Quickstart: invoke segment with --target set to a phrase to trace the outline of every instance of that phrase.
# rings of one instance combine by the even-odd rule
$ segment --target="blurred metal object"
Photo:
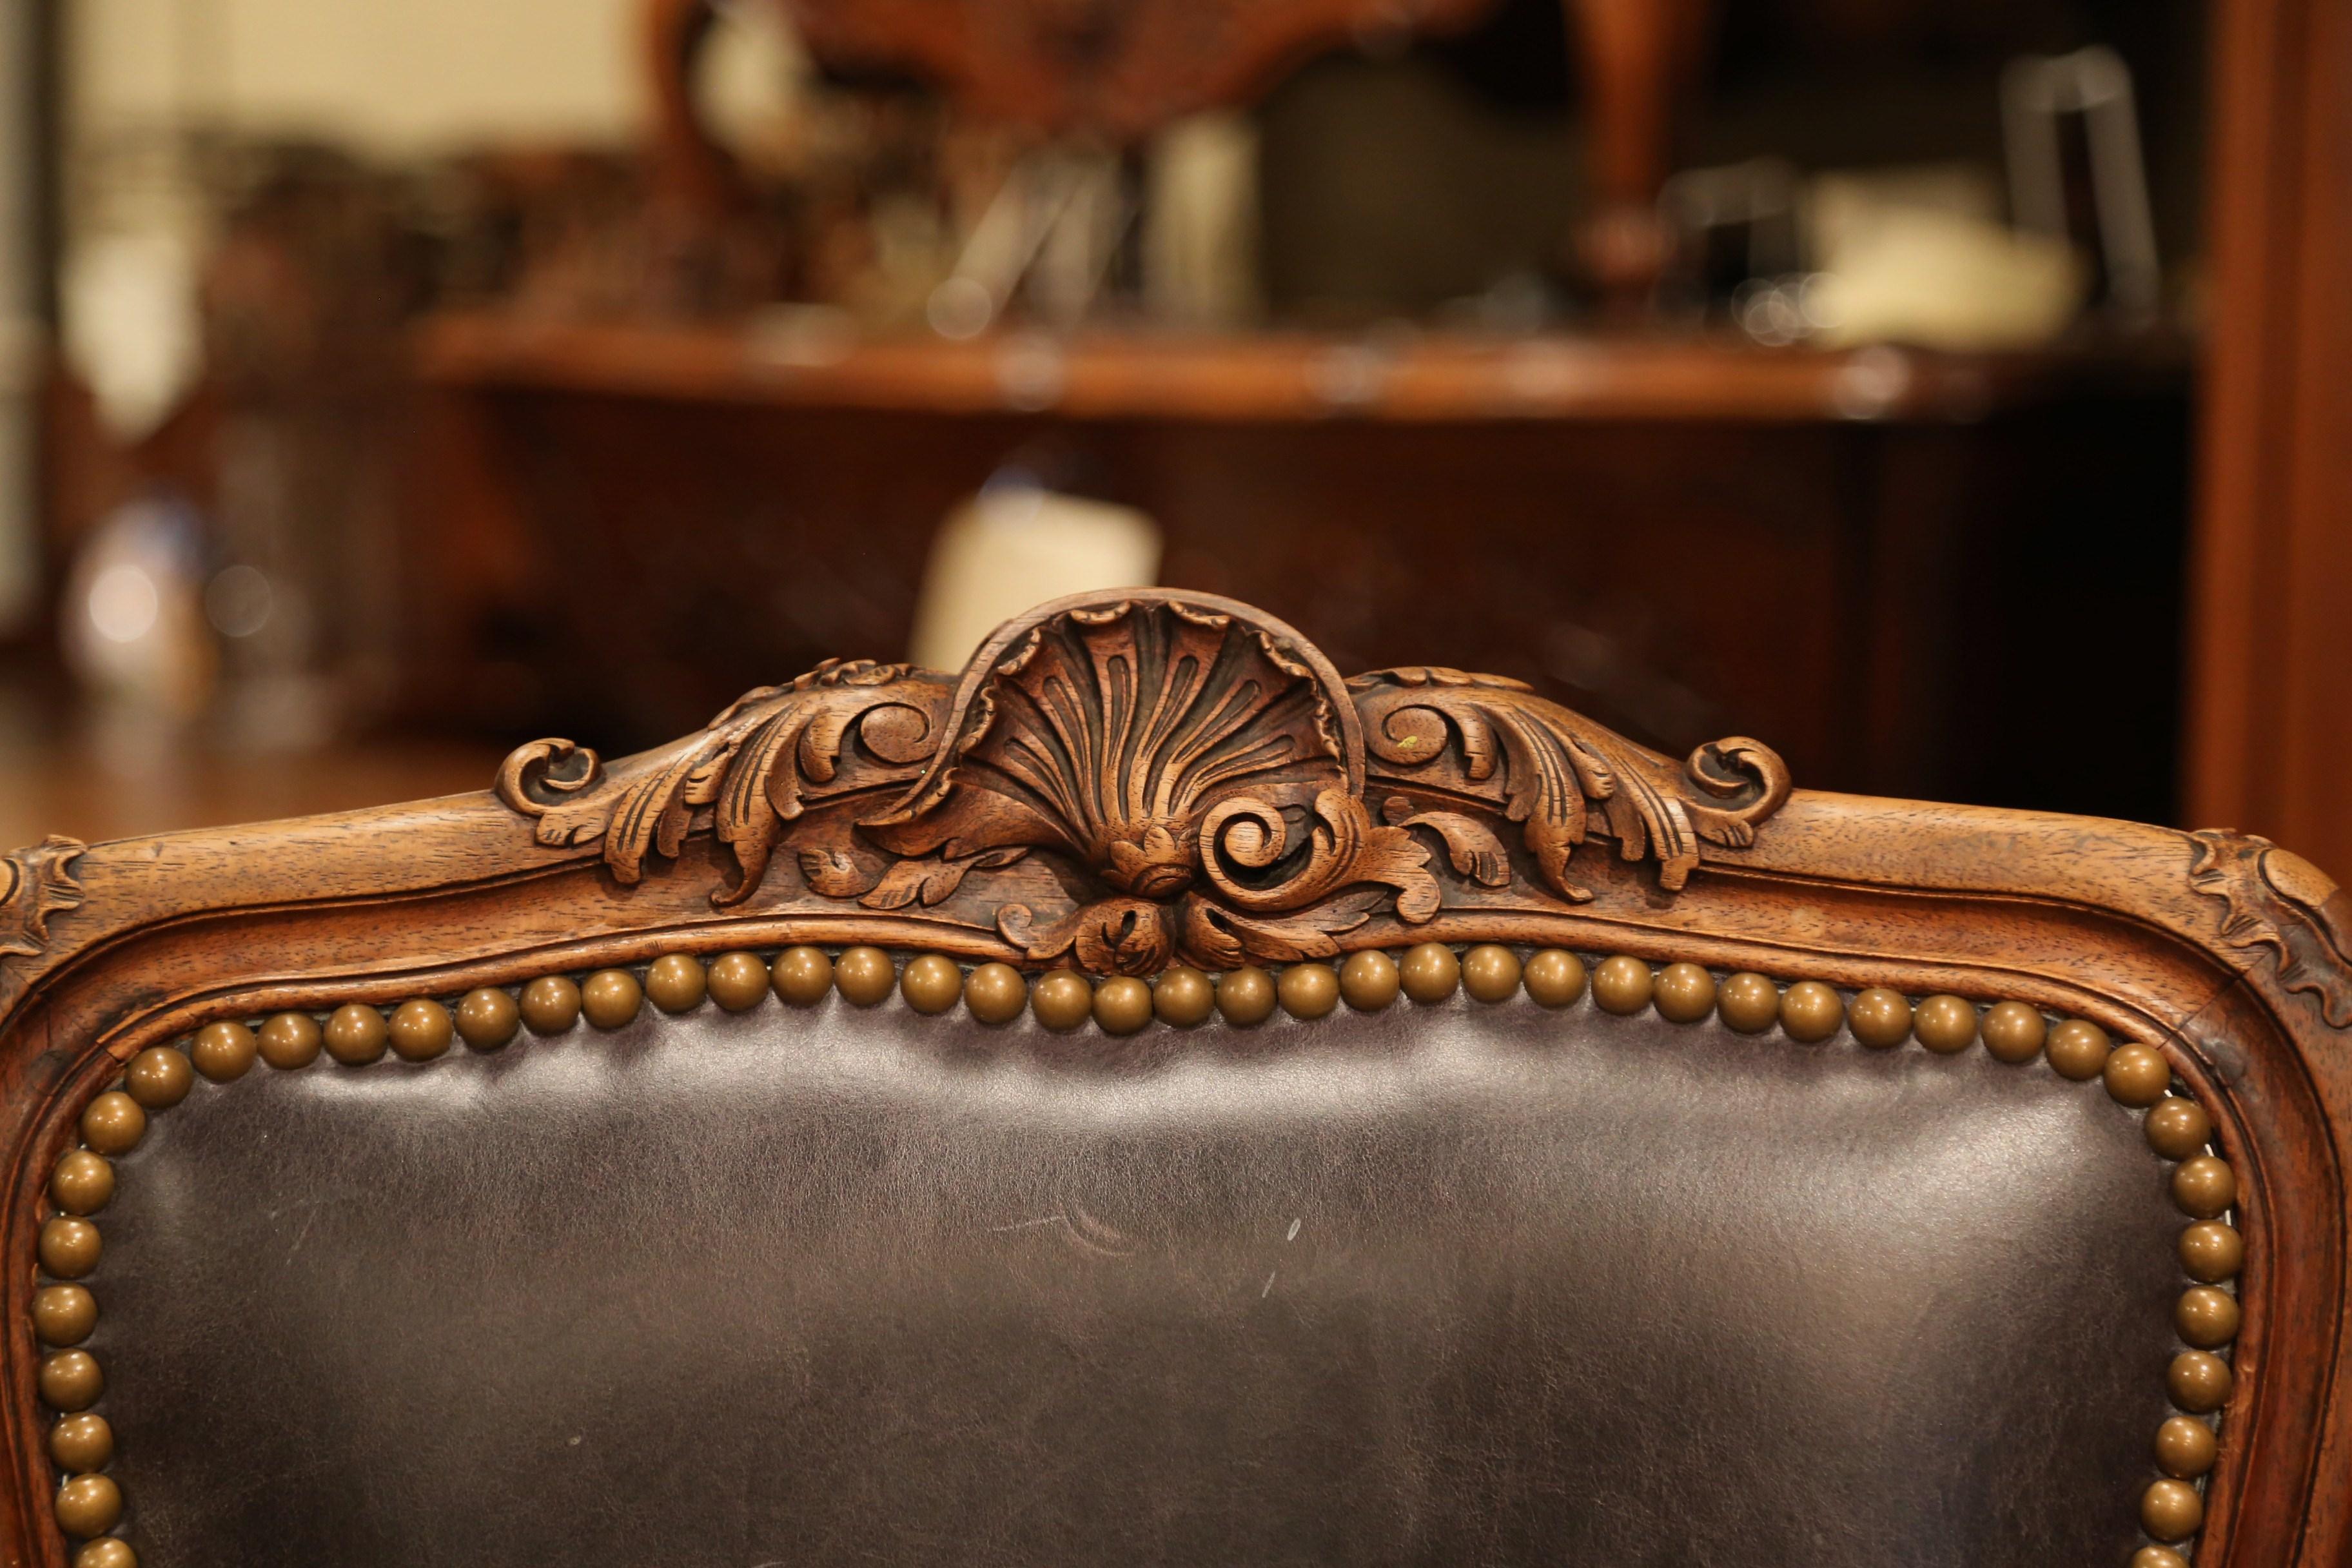
[[[2094,46],[2061,57],[2022,57],[2005,68],[2000,89],[2013,219],[2021,228],[2074,241],[2097,258],[2104,277],[2105,302],[2119,314],[2136,320],[2153,319],[2160,304],[2160,274],[2131,72],[2115,50]]]
[[[952,340],[975,337],[993,324],[1020,293],[1041,321],[1059,329],[1076,326],[1101,291],[1139,208],[1117,154],[1105,149],[1051,146],[1016,162],[971,234],[950,276],[931,290],[925,314],[933,330]]]
[[[1709,314],[1728,307],[1745,329],[1738,300],[1759,279],[1779,279],[1799,270],[1805,263],[1801,222],[1801,175],[1793,164],[1778,158],[1758,158],[1737,164],[1685,171],[1667,180],[1658,195],[1658,212],[1674,237],[1675,258],[1660,286],[1660,304],[1671,312]]]

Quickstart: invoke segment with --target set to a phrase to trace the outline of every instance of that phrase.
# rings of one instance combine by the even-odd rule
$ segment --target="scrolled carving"
[[[934,678],[915,677],[906,665],[831,661],[785,686],[757,689],[719,714],[702,732],[638,759],[614,794],[596,790],[607,778],[595,752],[562,740],[536,740],[512,752],[500,769],[496,791],[509,806],[535,819],[538,842],[556,847],[603,840],[604,861],[622,883],[637,882],[650,856],[676,858],[702,811],[741,869],[736,887],[713,894],[715,904],[737,902],[760,885],[782,827],[821,800],[886,787],[913,778],[930,752],[928,743],[942,689]],[[802,854],[839,867],[834,884],[847,894],[863,868],[844,845],[810,844]],[[858,766],[844,773],[853,741],[859,746]],[[878,872],[853,889],[864,894],[880,879]]]
[[[39,844],[0,858],[0,958],[37,956],[47,945],[50,916],[80,906],[84,897],[72,866],[88,848],[82,841],[53,835]]]
[[[1435,667],[1380,671],[1355,680],[1370,754],[1397,780],[1428,783],[1433,773],[1445,774],[1449,787],[1495,802],[1507,820],[1523,825],[1523,841],[1547,886],[1571,901],[1588,901],[1592,893],[1566,876],[1569,858],[1589,835],[1593,807],[1625,860],[1655,859],[1661,886],[1678,890],[1701,861],[1701,842],[1740,847],[1752,843],[1756,826],[1786,802],[1791,781],[1779,755],[1754,740],[1737,736],[1701,746],[1680,769],[1600,725],[1538,697],[1522,682]]]
[[[84,897],[73,866],[87,847],[81,841],[53,835],[39,844],[0,858],[0,1013],[14,1002],[21,983],[14,973],[15,962],[37,957],[47,946],[51,916],[79,907]]]
[[[2352,897],[2308,861],[2261,837],[2202,829],[2190,835],[2194,848],[2190,875],[2193,887],[2224,902],[2221,935],[2230,946],[2243,950],[2270,949],[2278,983],[2288,992],[2310,995],[2331,1028],[2352,1028]]]
[[[1778,756],[1747,739],[1704,747],[1681,768],[1508,682],[1443,669],[1391,670],[1348,683],[1294,630],[1245,606],[1208,595],[1135,589],[1052,603],[1000,628],[950,689],[944,677],[892,665],[829,665],[784,687],[755,690],[696,736],[608,769],[592,753],[561,741],[532,742],[507,760],[497,792],[551,847],[602,842],[604,863],[626,884],[705,827],[734,854],[740,876],[713,901],[740,902],[760,886],[786,829],[807,895],[979,927],[1033,961],[1147,975],[1179,957],[1209,967],[1336,955],[1341,936],[1377,919],[1412,927],[1488,893],[1591,898],[1565,874],[1571,854],[1594,832],[1615,838],[1625,859],[1654,858],[1668,891],[1684,885],[1706,843],[1743,846],[1789,794]],[[1513,823],[1536,876],[1521,889],[1500,826]]]

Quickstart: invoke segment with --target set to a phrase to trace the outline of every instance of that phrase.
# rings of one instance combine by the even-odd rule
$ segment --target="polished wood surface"
[[[2143,393],[2176,385],[2188,361],[2179,342],[2154,338],[2068,351],[1959,354],[1886,347],[1832,352],[1760,349],[1726,339],[1556,335],[1501,338],[1409,331],[1350,335],[1294,332],[1210,337],[1098,331],[1071,338],[1017,333],[958,343],[930,337],[864,340],[804,315],[779,312],[741,323],[557,323],[479,312],[443,314],[419,331],[415,361],[427,383],[448,386],[576,391],[815,409],[939,414],[1049,414],[1066,419],[1292,423],[1346,417],[1430,424],[1523,419],[1770,423],[1834,420],[1967,421],[2086,391]]]
[[[2211,317],[2200,434],[2203,469],[2193,567],[2188,797],[2189,816],[2295,842],[2336,874],[2352,874],[2352,13],[2326,0],[2252,0],[2215,9],[2218,49],[2211,194]]]
[[[2069,817],[1793,791],[1768,747],[1730,740],[1678,765],[1504,683],[1433,669],[1343,680],[1289,629],[1243,607],[1168,594],[1068,605],[1012,626],[961,675],[846,665],[756,693],[707,731],[611,764],[556,741],[518,752],[490,792],[323,818],[41,850],[6,861],[0,905],[0,1131],[11,1194],[5,1310],[28,1313],[43,1186],[83,1110],[142,1049],[220,1020],[445,995],[688,952],[861,942],[1034,968],[1040,932],[1074,927],[1051,961],[1121,970],[1147,962],[1160,932],[1188,945],[1273,943],[1339,957],[1437,942],[1568,949],[1900,993],[2020,1003],[2156,1052],[2205,1109],[2230,1171],[2246,1254],[2235,1369],[2197,1559],[2234,1568],[2334,1568],[2352,1548],[2352,1387],[2346,1268],[2352,1065],[2339,1047],[2352,1016],[2352,900],[2305,861],[2253,839]],[[1196,665],[1143,660],[1146,639],[1199,632],[1215,678],[1283,679],[1246,725],[1261,773],[1194,793],[1151,768],[1129,777],[1117,743],[1087,750],[1090,798],[1139,805],[1092,816],[1049,783],[1007,796],[993,719],[1048,692],[1055,658],[1163,672],[1140,687],[1177,702]],[[10,1399],[0,1532],[9,1560],[60,1568],[28,1335],[0,1342]],[[1275,859],[1275,805],[1308,796],[1328,828],[1308,856]],[[1079,727],[1158,722],[1166,706],[1066,710]]]

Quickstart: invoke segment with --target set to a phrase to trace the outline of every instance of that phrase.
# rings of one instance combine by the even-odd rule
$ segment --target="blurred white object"
[[[78,244],[63,267],[64,350],[69,364],[92,393],[100,417],[112,436],[128,443],[150,434],[173,410],[198,379],[204,360],[197,289],[198,262],[191,243],[161,228],[94,237]]]
[[[1157,321],[1197,329],[1228,329],[1246,325],[1259,316],[1256,213],[1258,137],[1253,121],[1245,114],[1221,111],[1191,116],[1169,126],[1150,146],[1142,234],[1142,292],[1149,314]]]
[[[949,670],[959,669],[996,626],[1045,600],[1105,588],[1151,585],[1156,580],[1161,552],[1161,532],[1151,520],[1134,509],[1045,489],[1022,479],[993,480],[979,495],[950,514],[932,543],[910,638],[909,658],[919,666]]]
[[[1808,286],[1803,306],[1813,341],[1835,346],[1895,342],[1954,351],[2025,348],[2045,342],[2069,326],[2083,308],[2089,279],[2082,257],[2062,238],[2012,230],[1997,219],[1998,192],[1971,172],[1927,169],[1894,176],[1824,175],[1815,182],[1809,199],[1810,247],[1820,274]]]
[[[184,721],[202,713],[212,693],[218,663],[203,602],[198,530],[193,513],[172,502],[147,499],[120,507],[97,528],[72,568],[61,611],[63,649],[74,672],[93,695],[110,707],[165,720]]]
[[[2112,49],[2093,46],[2059,58],[2028,57],[2008,66],[2002,79],[2004,137],[2010,171],[2011,209],[2019,228],[2063,239],[2094,239],[2105,271],[2108,303],[2128,317],[2152,318],[2160,304],[2160,273],[2130,69]],[[2071,117],[2080,117],[2095,235],[2078,236],[2070,218],[2068,161],[2063,142]]]

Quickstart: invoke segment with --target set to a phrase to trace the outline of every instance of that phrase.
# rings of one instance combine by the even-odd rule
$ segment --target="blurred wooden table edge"
[[[1274,332],[1224,336],[1093,330],[1065,338],[1016,331],[958,342],[931,336],[863,338],[804,309],[785,308],[726,323],[566,322],[495,311],[439,313],[422,321],[414,339],[416,374],[434,387],[554,391],[818,409],[946,415],[1037,415],[1074,420],[1300,423],[1341,418],[1431,424],[1535,420],[1790,423],[1825,421],[1963,422],[2083,393],[2178,390],[2194,360],[2188,340],[2168,331],[1996,353],[1958,353],[1885,346],[1835,350],[1762,348],[1724,337],[1476,335],[1458,331]]]

